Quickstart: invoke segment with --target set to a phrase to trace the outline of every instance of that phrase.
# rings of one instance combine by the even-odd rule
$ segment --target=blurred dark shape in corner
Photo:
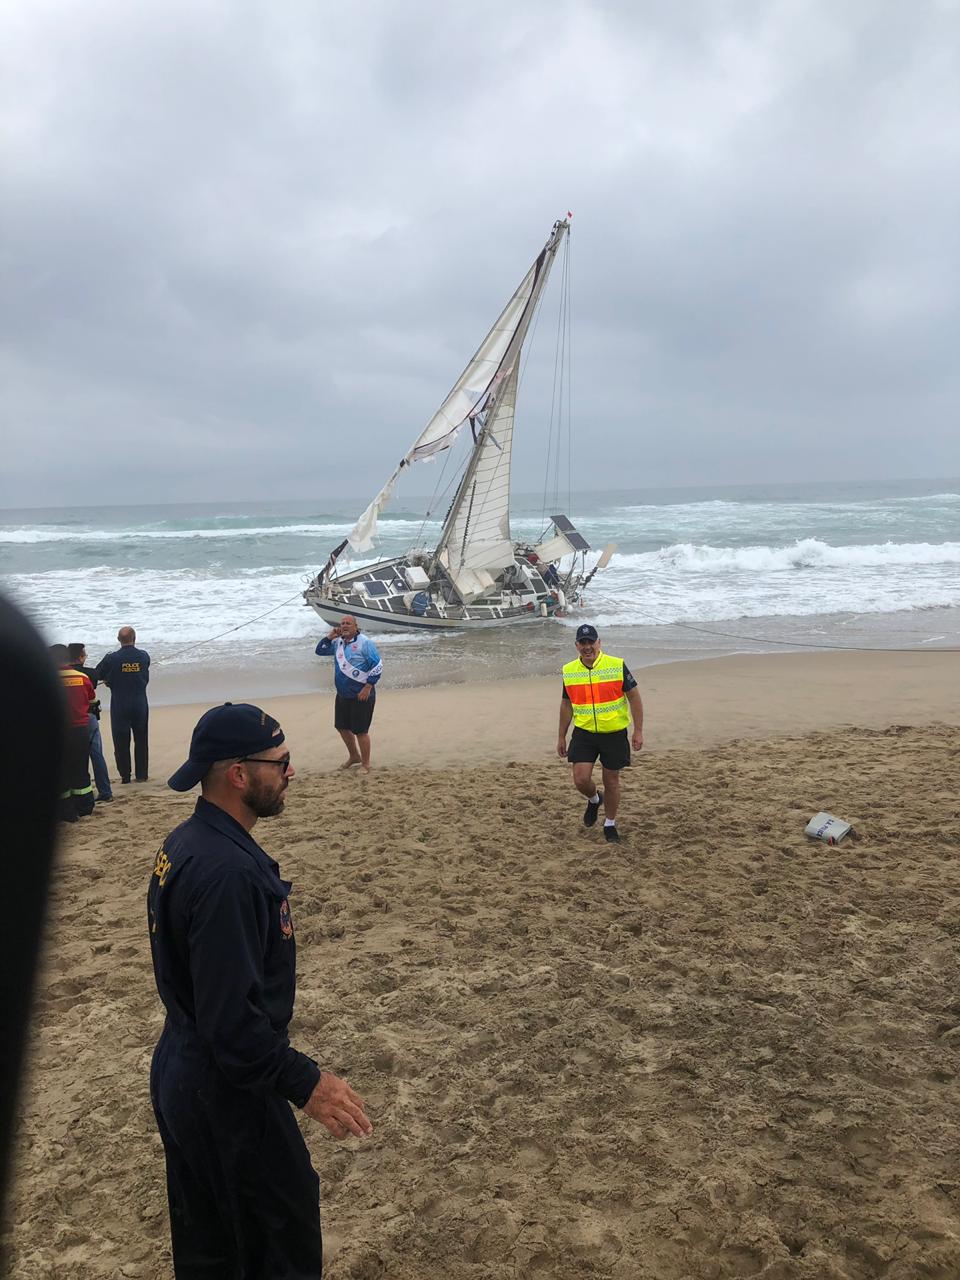
[[[60,676],[39,633],[14,606],[0,596],[0,670],[3,674],[4,730],[0,738],[0,771],[5,793],[0,820],[0,1222],[4,1222],[18,1092],[56,838],[58,799],[64,762],[66,720]]]

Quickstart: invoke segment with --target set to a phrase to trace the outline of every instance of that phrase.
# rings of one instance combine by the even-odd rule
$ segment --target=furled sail
[[[413,462],[430,458],[453,444],[465,422],[485,405],[492,408],[499,386],[516,368],[519,351],[563,234],[568,230],[569,222],[561,221],[556,224],[546,245],[524,277],[508,303],[447,396],[384,486],[358,520],[348,537],[352,550],[362,553],[373,548],[379,515],[389,501],[401,471]],[[509,447],[506,458],[506,494],[509,499]],[[509,434],[512,440],[513,411],[511,406]]]

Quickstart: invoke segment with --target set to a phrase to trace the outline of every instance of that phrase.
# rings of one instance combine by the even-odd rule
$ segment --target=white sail
[[[487,423],[478,442],[475,466],[444,540],[447,568],[455,578],[461,569],[497,569],[511,565],[515,560],[509,520],[510,474],[519,362],[515,362],[498,397],[492,420]]]
[[[389,501],[401,471],[413,462],[430,458],[453,444],[465,422],[485,400],[490,403],[497,379],[505,376],[504,361],[510,352],[514,365],[535,306],[563,233],[568,229],[568,222],[560,222],[555,227],[547,244],[527,273],[493,326],[443,402],[381,490],[360,517],[348,536],[349,544],[355,552],[367,552],[373,547],[379,515]]]
[[[475,436],[474,451],[447,516],[435,554],[454,578],[455,585],[465,603],[485,593],[480,587],[493,585],[483,581],[493,571],[516,563],[509,523],[510,468],[520,352],[567,223],[559,222],[535,265],[536,273],[529,305],[521,318],[487,394],[472,419]]]
[[[486,395],[521,322],[531,294],[539,263],[539,258],[531,268],[451,391],[407,455],[409,461],[427,458],[450,446],[469,416]]]
[[[407,464],[404,460],[368,507],[362,514],[348,536],[348,541],[352,549],[359,553],[365,553],[373,548],[379,514],[389,502],[395,487],[401,468]]]

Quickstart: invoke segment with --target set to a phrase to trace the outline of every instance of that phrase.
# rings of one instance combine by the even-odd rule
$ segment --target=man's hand
[[[564,735],[558,738],[557,749],[558,755],[561,757],[566,757],[567,753],[567,745],[566,736]]]
[[[361,689],[357,695],[358,701],[366,701],[371,696],[372,690],[372,686],[366,683]]]
[[[644,741],[642,729],[634,728],[632,736],[632,748],[638,752],[642,749]]]
[[[348,1085],[347,1081],[331,1073],[324,1071],[303,1109],[308,1116],[324,1125],[335,1138],[342,1139],[351,1134],[359,1138],[373,1133],[373,1127],[366,1115],[363,1099]]]
[[[340,626],[334,626],[328,634],[327,639],[331,641],[339,637],[340,635]]]

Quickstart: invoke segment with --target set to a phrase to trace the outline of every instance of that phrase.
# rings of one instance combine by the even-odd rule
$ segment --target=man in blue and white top
[[[335,672],[336,697],[335,704],[335,726],[348,750],[348,760],[340,767],[346,770],[359,765],[364,773],[369,773],[371,749],[369,731],[375,707],[376,694],[375,687],[382,674],[382,662],[373,641],[360,633],[355,617],[346,614],[317,645],[316,652],[319,656],[333,655],[336,663]]]

